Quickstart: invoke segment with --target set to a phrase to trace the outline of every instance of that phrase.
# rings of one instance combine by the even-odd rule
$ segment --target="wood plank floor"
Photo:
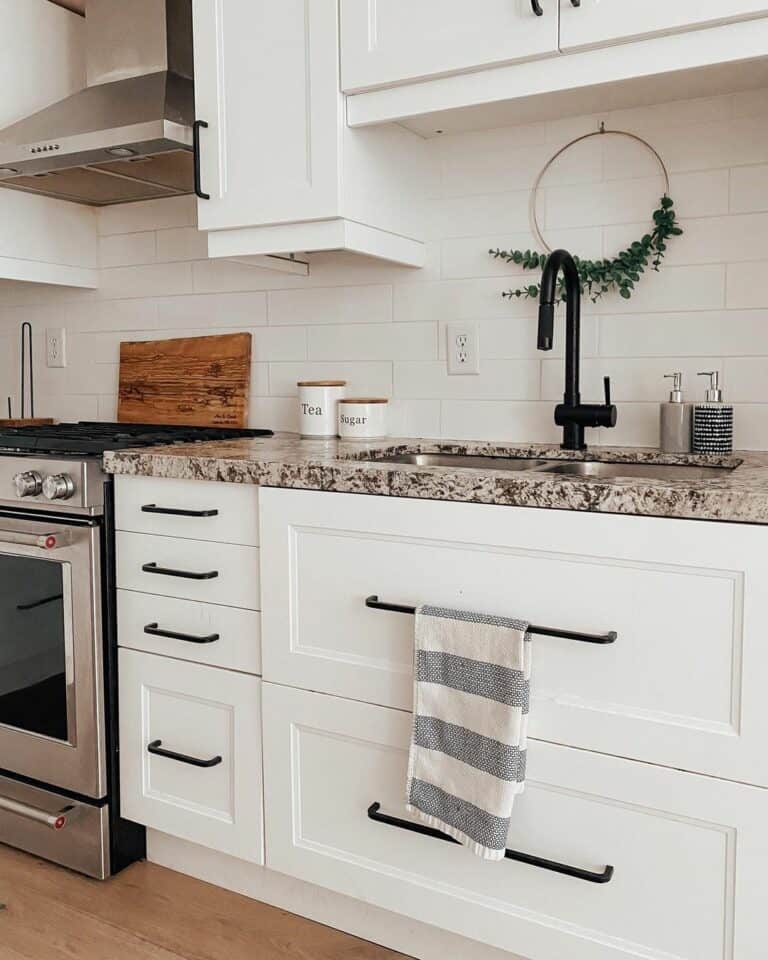
[[[0,960],[405,960],[403,955],[217,887],[149,863],[137,863],[106,883],[91,880],[0,844],[0,942]]]

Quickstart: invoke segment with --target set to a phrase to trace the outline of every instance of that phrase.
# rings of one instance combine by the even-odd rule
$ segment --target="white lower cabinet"
[[[262,771],[261,754],[261,682],[259,678],[127,649],[119,650],[121,808],[123,817],[172,835],[256,863],[263,863]]]
[[[567,637],[533,636],[531,737],[764,786],[768,785],[768,708],[764,678],[768,669],[765,636],[768,626],[768,529],[754,526],[319,492],[267,489],[261,491],[263,571],[263,659],[265,680],[408,710],[412,704],[413,616],[366,607],[366,597],[376,595],[385,603],[412,605],[428,603],[522,618],[540,626],[603,636],[615,630],[615,643],[593,643]]]
[[[598,873],[612,865],[615,872],[608,883],[591,882],[511,860],[494,863],[481,860],[460,847],[369,818],[370,804],[379,803],[381,813],[408,820],[403,805],[411,717],[408,713],[267,683],[263,685],[267,867],[535,960],[760,960],[765,957],[764,912],[768,896],[768,798],[763,790],[541,742],[529,743],[529,774],[525,792],[516,800],[508,848]]]

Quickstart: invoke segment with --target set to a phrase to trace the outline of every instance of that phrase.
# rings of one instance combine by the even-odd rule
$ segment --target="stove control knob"
[[[42,489],[44,496],[50,500],[63,500],[71,498],[74,493],[74,482],[67,474],[58,474],[46,477],[43,482]]]
[[[40,474],[33,471],[29,471],[16,474],[13,481],[16,490],[17,496],[21,498],[33,496],[37,496],[42,492],[43,482]]]

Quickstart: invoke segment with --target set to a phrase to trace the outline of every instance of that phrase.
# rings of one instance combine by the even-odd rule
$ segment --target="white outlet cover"
[[[479,338],[477,324],[472,321],[457,321],[446,324],[446,332],[447,363],[449,375],[479,375]]]
[[[46,330],[46,366],[53,368],[62,368],[66,366],[66,332],[64,328],[51,328]]]

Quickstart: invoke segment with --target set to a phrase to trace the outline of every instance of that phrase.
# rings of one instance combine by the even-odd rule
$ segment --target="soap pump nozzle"
[[[670,394],[670,402],[675,403],[683,403],[682,382],[682,373],[680,372],[673,373],[664,375],[664,378],[673,379],[673,388]]]
[[[714,403],[718,403],[722,402],[722,391],[719,385],[719,371],[706,371],[697,373],[698,376],[706,376],[710,377],[710,385],[706,392],[706,402]]]

